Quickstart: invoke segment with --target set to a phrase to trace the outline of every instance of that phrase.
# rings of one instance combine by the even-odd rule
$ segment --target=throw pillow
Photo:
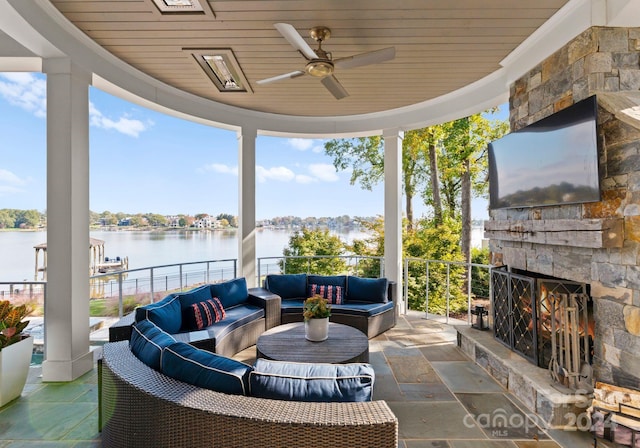
[[[337,275],[333,276],[323,275],[313,275],[309,274],[308,277],[308,284],[328,285],[339,286],[343,288],[343,291],[346,291],[347,283],[347,275]]]
[[[131,337],[129,343],[130,349],[135,356],[147,365],[152,368],[159,371],[161,366],[163,348],[177,342],[172,336],[165,332],[149,320],[143,320],[134,324],[133,323]]]
[[[196,348],[183,342],[177,342],[165,348],[162,360],[162,371],[165,375],[196,386],[224,393],[246,395],[248,394],[248,374],[253,369],[250,365],[204,350]]]
[[[331,304],[342,304],[343,300],[343,289],[341,286],[327,285],[309,284],[308,297],[311,297],[315,295],[320,295],[325,299]]]
[[[351,276],[348,278],[347,301],[358,301],[365,302],[384,303],[388,302],[388,298],[387,294],[388,288],[388,280],[385,278],[363,278]]]
[[[217,297],[214,297],[205,301],[194,303],[188,308],[184,310],[182,318],[183,324],[183,328],[189,331],[194,330],[201,330],[210,326],[224,319],[226,315],[225,311],[220,301]]]
[[[258,359],[254,364],[254,368],[249,375],[251,395],[256,397],[311,402],[346,402],[371,401],[375,376],[372,366],[364,363],[337,364],[280,362],[262,359]]]

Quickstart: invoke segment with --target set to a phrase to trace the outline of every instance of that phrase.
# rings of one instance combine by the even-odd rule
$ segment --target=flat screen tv
[[[490,209],[534,207],[576,203],[596,202],[600,200],[600,192],[598,162],[598,150],[596,126],[597,118],[597,101],[594,95],[565,109],[517,131],[511,133],[489,144],[488,151],[489,162],[490,202]]]

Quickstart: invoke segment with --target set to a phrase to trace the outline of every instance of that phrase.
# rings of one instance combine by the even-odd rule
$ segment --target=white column
[[[78,68],[67,58],[45,60],[43,67],[47,77],[47,288],[45,307],[45,359],[43,363],[43,381],[72,381],[93,368],[93,358],[89,346],[89,128],[89,104],[88,91],[91,79],[90,74]]]
[[[244,127],[238,134],[239,146],[239,165],[238,169],[239,185],[239,216],[238,220],[239,236],[239,247],[238,251],[239,257],[239,265],[238,276],[246,278],[248,287],[257,287],[256,274],[256,192],[255,188],[256,156],[256,145],[257,129]]]
[[[405,303],[402,299],[403,290],[402,285],[402,142],[404,134],[400,129],[389,129],[383,131],[384,145],[384,186],[385,192],[384,219],[385,245],[384,250],[385,276],[391,281],[395,281],[397,286],[394,292],[400,311],[405,312]]]

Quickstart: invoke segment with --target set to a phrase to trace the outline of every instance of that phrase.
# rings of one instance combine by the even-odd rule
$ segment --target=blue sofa
[[[323,446],[358,448],[393,448],[397,447],[398,421],[384,401],[372,401],[374,374],[371,365],[362,363],[333,365],[279,362],[259,359],[251,365],[180,342],[149,320],[143,319],[131,325],[131,340],[105,344],[99,366],[99,425],[102,431],[102,442],[104,447],[172,447],[249,446],[257,448],[274,448],[284,446],[312,447]]]
[[[397,317],[397,309],[393,294],[394,283],[389,281],[385,278],[365,278],[344,275],[326,276],[307,274],[273,274],[265,276],[264,289],[280,297],[281,324],[303,321],[303,304],[305,299],[315,294],[323,295],[331,304],[331,321],[351,326],[358,329],[371,338],[395,326]]]
[[[109,341],[113,342],[131,339],[132,324],[148,319],[173,337],[176,341],[189,343],[193,346],[226,356],[232,356],[244,349],[255,344],[259,336],[265,331],[280,324],[280,298],[261,288],[247,289],[246,278],[238,278],[224,282],[204,285],[185,292],[171,293],[158,302],[136,308],[134,312],[124,317],[109,328]]]

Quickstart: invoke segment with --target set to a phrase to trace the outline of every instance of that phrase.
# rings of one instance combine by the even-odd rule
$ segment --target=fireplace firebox
[[[591,367],[594,337],[593,303],[590,297],[587,284],[542,276],[529,272],[509,269],[505,266],[492,270],[492,294],[493,328],[495,338],[511,349],[539,367],[548,368],[552,377],[561,385],[573,390],[582,389],[589,389],[591,382]]]

